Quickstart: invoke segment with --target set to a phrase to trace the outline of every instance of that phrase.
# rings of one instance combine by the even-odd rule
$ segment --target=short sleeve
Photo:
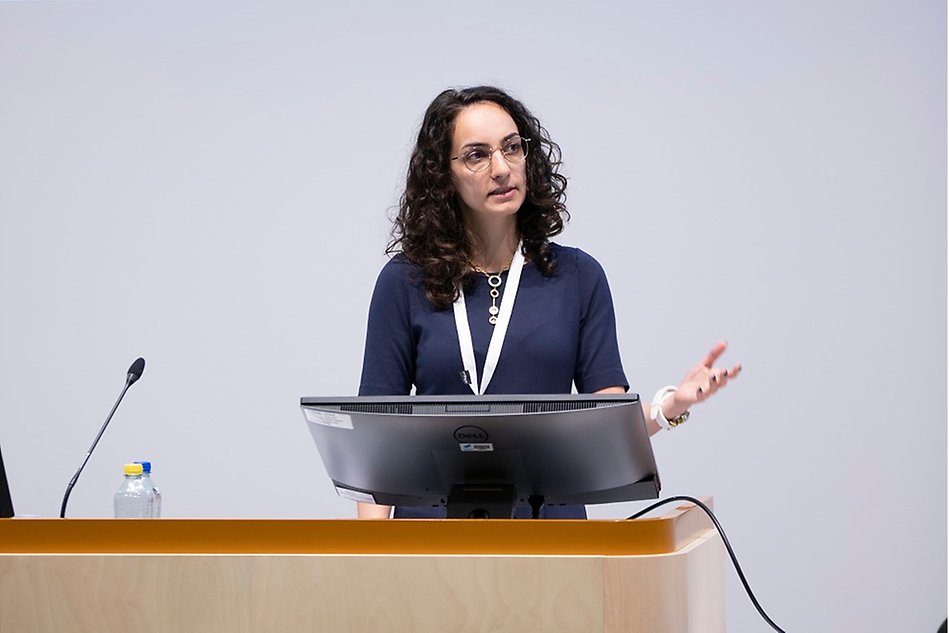
[[[411,298],[415,291],[410,282],[411,266],[402,256],[396,256],[384,266],[377,279],[370,304],[361,380],[358,392],[360,396],[377,395],[406,395],[410,393],[415,372],[415,348],[411,323]]]
[[[611,291],[603,268],[594,258],[577,249],[577,265],[580,300],[580,323],[577,362],[574,380],[578,393],[591,393],[607,387],[620,386],[628,390],[628,383],[622,364],[617,341],[615,315]]]

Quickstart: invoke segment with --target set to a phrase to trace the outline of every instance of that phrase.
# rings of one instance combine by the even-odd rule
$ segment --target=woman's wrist
[[[650,410],[651,416],[657,425],[662,429],[669,430],[683,423],[688,419],[689,413],[688,408],[676,402],[675,396],[677,391],[677,387],[669,385],[657,391],[652,401]]]
[[[662,410],[665,417],[670,420],[677,418],[689,411],[688,405],[683,405],[678,399],[676,390],[664,399],[662,405]]]

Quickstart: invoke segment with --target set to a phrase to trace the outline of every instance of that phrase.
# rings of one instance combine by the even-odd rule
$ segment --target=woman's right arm
[[[382,395],[407,395],[410,391],[414,376],[413,356],[414,346],[411,330],[410,298],[411,286],[408,282],[407,263],[390,261],[380,274],[375,287],[370,305],[365,350],[359,392],[359,396]],[[392,506],[357,502],[357,518],[362,519],[389,519],[392,511]]]
[[[400,258],[392,260],[381,271],[375,286],[369,308],[363,363],[358,396],[383,396],[408,395],[412,388],[415,370],[414,366],[415,344],[412,331],[411,294],[414,290],[409,279],[410,265]]]

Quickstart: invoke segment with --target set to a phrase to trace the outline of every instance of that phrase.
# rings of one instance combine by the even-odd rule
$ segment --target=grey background
[[[152,458],[167,517],[349,517],[354,509],[332,492],[297,405],[300,395],[350,395],[357,389],[368,303],[420,116],[433,96],[447,86],[493,83],[507,88],[536,111],[564,152],[572,221],[559,242],[582,247],[602,261],[613,287],[625,365],[634,390],[647,395],[678,378],[720,337],[732,344],[724,360],[744,362],[744,376],[694,414],[687,426],[653,441],[666,494],[714,494],[720,517],[766,610],[789,631],[934,631],[946,614],[946,7],[944,2],[759,2],[598,3],[584,8],[546,3],[364,3],[346,7],[307,3],[0,3],[0,435],[18,513],[56,516],[65,487],[122,386],[127,366],[140,354],[149,362],[143,380],[133,387],[70,498],[71,517],[108,517],[125,460]],[[732,631],[766,630],[728,569],[728,623]],[[623,517],[642,503],[591,508],[594,517]]]

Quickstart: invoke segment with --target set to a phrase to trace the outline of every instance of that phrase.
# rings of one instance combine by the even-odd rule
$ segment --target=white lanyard
[[[519,243],[511,264],[503,294],[499,312],[490,341],[484,367],[484,374],[479,384],[472,339],[463,290],[459,290],[459,296],[453,305],[454,315],[462,359],[467,377],[466,381],[475,395],[484,395],[497,366],[506,333],[511,317],[524,260]]]

